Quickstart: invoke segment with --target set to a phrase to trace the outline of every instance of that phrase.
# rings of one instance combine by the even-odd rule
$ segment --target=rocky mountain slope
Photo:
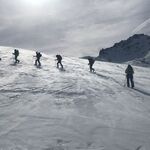
[[[141,63],[147,65],[145,64],[150,64],[150,36],[142,34],[136,34],[126,40],[124,40],[118,43],[115,43],[112,47],[100,50],[99,55],[97,58],[97,60],[101,60],[105,61],[122,63],[130,61],[130,62],[139,64]]]

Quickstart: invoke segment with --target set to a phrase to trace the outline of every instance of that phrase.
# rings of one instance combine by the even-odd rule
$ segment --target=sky
[[[9,46],[18,48],[22,48],[36,50],[47,53],[55,54],[59,53],[63,55],[76,56],[81,56],[90,55],[97,56],[101,48],[106,48],[112,46],[116,42],[126,39],[136,33],[141,33],[150,34],[150,10],[149,8],[150,4],[150,0],[0,0],[0,46]]]

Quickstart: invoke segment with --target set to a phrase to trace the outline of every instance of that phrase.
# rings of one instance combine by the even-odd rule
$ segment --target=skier
[[[15,57],[15,63],[19,63],[20,61],[19,59],[18,61],[19,51],[20,50],[14,49],[14,53],[12,53]]]
[[[91,57],[87,59],[89,60],[89,61],[89,65],[88,63],[90,70],[90,72],[95,72],[95,69],[93,68],[92,67],[95,61],[95,59]]]
[[[133,77],[134,71],[131,65],[129,64],[126,69],[125,71],[127,80],[127,86],[130,87],[130,81],[131,83],[131,87],[134,88],[134,84]]]
[[[58,60],[57,64],[57,68],[59,68],[59,64],[60,64],[62,69],[63,69],[62,60],[62,56],[60,55],[56,55],[57,60],[56,58],[57,62]]]
[[[36,56],[34,57],[36,57],[35,64],[37,66],[41,66],[40,57],[41,59],[42,55],[40,52],[36,52]],[[38,63],[38,64],[37,65],[37,63]]]

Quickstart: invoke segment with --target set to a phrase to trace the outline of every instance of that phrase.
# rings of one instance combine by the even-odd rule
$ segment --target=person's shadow
[[[145,95],[150,96],[150,93],[149,93],[145,91],[139,90],[141,89],[133,88],[134,90],[139,92]]]
[[[40,65],[35,65],[37,69],[41,69],[43,67]]]
[[[18,63],[14,62],[11,64],[9,65],[13,66],[17,66]]]
[[[66,70],[63,68],[57,68],[58,70],[64,72]]]

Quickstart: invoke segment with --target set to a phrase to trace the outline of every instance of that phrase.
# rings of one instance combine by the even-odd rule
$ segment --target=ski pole
[[[126,80],[127,80],[125,75],[124,86],[125,88],[126,84]]]

